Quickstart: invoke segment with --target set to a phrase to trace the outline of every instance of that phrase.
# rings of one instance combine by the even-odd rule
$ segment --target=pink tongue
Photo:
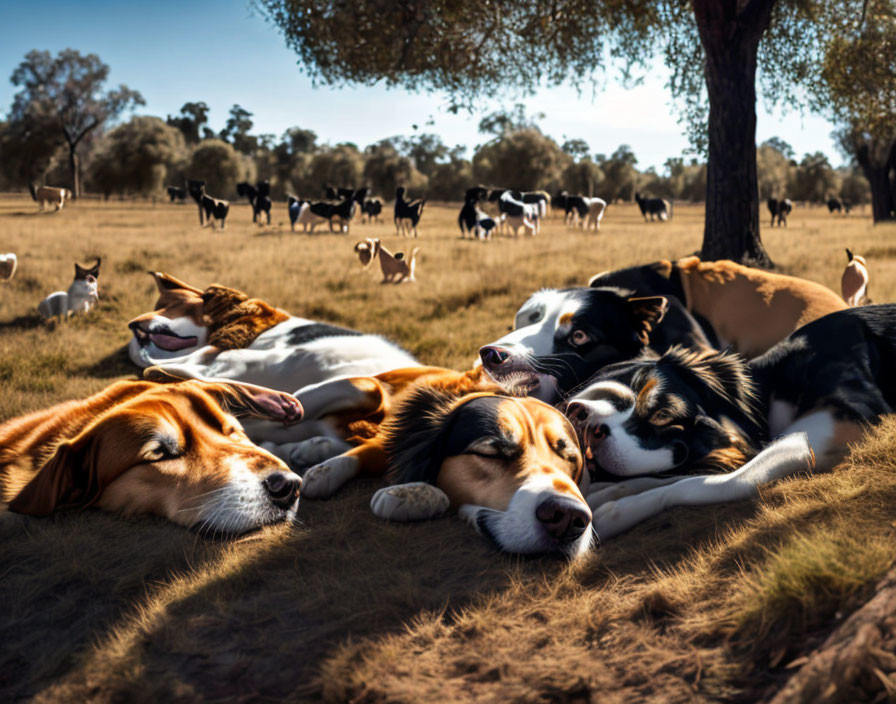
[[[195,336],[183,338],[175,336],[162,334],[150,334],[150,339],[158,348],[168,351],[175,351],[196,345],[198,340]]]

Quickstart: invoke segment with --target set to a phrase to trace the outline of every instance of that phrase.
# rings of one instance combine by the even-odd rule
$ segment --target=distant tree
[[[544,118],[544,113],[537,113],[527,116],[524,104],[518,103],[510,110],[497,110],[481,118],[478,127],[479,132],[497,138],[509,133],[526,129],[539,130],[538,121]]]
[[[563,151],[577,161],[588,157],[590,153],[590,146],[584,139],[567,139],[563,144],[561,148]]]
[[[317,198],[323,196],[323,187],[327,184],[339,187],[357,188],[361,186],[364,160],[357,148],[345,144],[320,149],[312,155],[304,174],[302,181],[296,184],[304,194]]]
[[[414,163],[409,157],[401,155],[395,147],[393,140],[387,139],[368,147],[365,151],[366,156],[363,171],[363,180],[377,193],[388,199],[393,197],[398,186],[405,186],[408,190],[418,191],[426,188],[429,179],[415,167]]]
[[[51,120],[41,118],[35,119],[26,117],[0,125],[0,174],[12,185],[20,189],[29,183],[42,182],[64,144],[58,130]]]
[[[81,191],[79,146],[88,135],[126,110],[145,103],[141,95],[123,85],[103,93],[103,87],[108,77],[109,67],[95,54],[82,55],[77,50],[65,49],[54,58],[49,52],[35,50],[28,53],[12,74],[11,82],[21,90],[15,95],[9,121],[25,125],[46,122],[41,131],[54,126],[68,147],[69,167],[73,194],[77,197]]]
[[[252,115],[253,114],[236,104],[231,107],[227,121],[224,128],[219,135],[221,139],[231,143],[236,150],[246,154],[251,154],[258,146],[257,138],[249,134],[253,126]]]
[[[620,145],[612,155],[600,165],[605,177],[602,186],[602,197],[609,201],[620,199],[626,201],[632,201],[638,186],[639,174],[635,167],[637,160],[629,145]]]
[[[312,131],[292,126],[281,137],[279,142],[271,149],[271,156],[273,175],[273,188],[278,198],[288,194],[296,194],[305,180],[305,173],[311,158],[311,153],[315,152],[317,135]],[[304,195],[316,195],[320,186],[316,186],[313,191]]]
[[[569,194],[604,197],[602,188],[605,180],[603,170],[588,157],[569,163],[563,171],[562,178],[562,186]],[[565,148],[564,152],[569,153]]]
[[[90,180],[107,197],[112,193],[129,193],[143,195],[153,195],[162,193],[168,173],[182,168],[186,157],[185,141],[181,132],[157,117],[136,117],[110,131],[97,146],[90,169]]]
[[[776,136],[764,141],[761,146],[771,147],[781,154],[788,160],[793,160],[795,157],[795,153],[791,145],[781,138]]]
[[[532,190],[552,187],[559,184],[562,173],[570,159],[560,148],[554,140],[532,127],[509,132],[478,148],[473,158],[473,172],[475,180],[495,185],[524,190]]]
[[[871,198],[871,194],[870,185],[862,173],[860,168],[854,168],[850,167],[843,170],[841,174],[842,183],[841,181],[840,197],[845,200],[854,205],[860,205],[870,202]]]
[[[411,159],[416,169],[427,177],[431,177],[439,163],[444,161],[449,153],[449,149],[437,135],[425,133],[408,137],[398,137],[393,140],[399,152]]]
[[[207,125],[209,108],[205,102],[187,102],[181,107],[179,115],[175,116],[167,115],[167,124],[178,129],[182,134],[187,143],[192,145],[198,143],[202,137],[202,129]]]
[[[792,169],[790,159],[782,150],[782,146],[787,147],[786,143],[775,144],[772,140],[767,140],[757,149],[757,169],[760,199],[795,197],[795,193],[788,193],[788,186],[791,180],[791,173]]]
[[[461,153],[454,152],[447,162],[437,164],[430,178],[427,193],[428,197],[434,200],[447,201],[460,201],[467,188],[474,183],[472,164],[469,160],[462,158]]]
[[[828,159],[821,151],[811,154],[806,154],[793,172],[792,179],[788,189],[788,194],[792,199],[818,203],[824,202],[829,198],[839,193],[840,187],[840,179],[829,163]]]
[[[206,188],[210,194],[223,198],[229,198],[235,190],[235,184],[241,180],[254,180],[254,173],[247,173],[246,165],[231,145],[221,140],[207,139],[199,143],[193,150],[189,159],[186,171],[187,178],[206,181]]]

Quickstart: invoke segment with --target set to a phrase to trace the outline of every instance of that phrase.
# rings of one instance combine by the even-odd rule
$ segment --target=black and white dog
[[[213,229],[216,222],[220,222],[221,228],[224,229],[226,224],[226,220],[229,210],[229,202],[225,200],[215,198],[207,194],[204,181],[194,180],[188,181],[188,191],[198,205],[200,225],[211,225]]]
[[[672,215],[672,205],[671,201],[659,198],[642,197],[639,192],[635,192],[635,199],[646,222],[657,219],[664,221],[671,219]]]
[[[543,207],[543,203],[526,203],[514,196],[521,194],[506,189],[498,199],[498,205],[501,216],[502,223],[506,223],[511,229],[514,236],[518,235],[519,228],[523,227],[533,236],[539,232],[539,225],[540,213]]]
[[[465,238],[467,233],[474,237],[482,239],[490,239],[492,231],[496,228],[497,222],[491,217],[482,211],[477,206],[477,201],[473,199],[468,199],[465,203],[460,212],[458,218],[458,223],[462,238]]]
[[[624,288],[591,288],[547,289],[535,293],[517,312],[513,331],[480,350],[481,363],[490,376],[500,383],[512,382],[543,401],[554,404],[604,366],[635,357],[647,346],[660,353],[677,344],[699,349],[709,347],[709,343],[698,324],[677,299],[658,296],[636,297]]]
[[[379,222],[382,211],[382,201],[377,198],[363,200],[362,213],[366,218],[368,223],[375,222]]]
[[[771,215],[771,225],[775,226],[777,218],[777,226],[787,225],[787,217],[792,211],[793,205],[791,199],[781,199],[769,198],[767,202],[767,206]]]
[[[713,351],[695,352],[676,347],[659,356],[647,352],[639,358],[606,367],[569,400],[567,413],[574,423],[591,467],[621,477],[734,469],[769,440],[790,433],[806,433],[820,469],[830,469],[845,455],[848,443],[858,441],[868,427],[896,408],[896,304],[887,304],[842,310],[807,324],[759,358],[747,363],[732,353]]]
[[[404,197],[406,190],[403,186],[396,189],[396,196],[394,208],[394,220],[398,236],[410,236],[412,231],[415,238],[418,236],[417,227],[421,218],[425,203],[425,198],[407,202]]]

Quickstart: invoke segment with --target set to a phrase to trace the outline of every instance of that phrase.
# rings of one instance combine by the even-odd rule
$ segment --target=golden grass
[[[0,510],[0,697],[57,701],[204,700],[457,701],[680,701],[757,698],[780,687],[786,663],[813,648],[868,592],[869,585],[890,566],[896,543],[896,421],[888,419],[834,473],[791,479],[763,491],[762,500],[723,507],[673,510],[602,546],[581,564],[501,555],[454,518],[417,525],[389,525],[374,519],[366,505],[376,483],[361,481],[327,502],[303,501],[297,527],[275,527],[233,542],[210,542],[157,519],[128,519],[92,512],[34,520]],[[218,282],[238,287],[294,313],[387,334],[430,363],[466,368],[480,345],[502,335],[519,304],[537,287],[580,284],[597,271],[688,254],[700,246],[703,210],[677,204],[673,223],[646,225],[631,205],[611,205],[599,236],[568,231],[552,220],[539,238],[462,243],[456,236],[456,208],[427,207],[421,227],[417,285],[380,286],[378,272],[362,272],[350,249],[358,238],[378,235],[391,250],[404,249],[390,225],[356,225],[351,235],[290,235],[282,203],[276,206],[273,228],[253,227],[247,205],[233,205],[227,231],[199,230],[194,207],[83,200],[57,214],[40,215],[27,199],[0,196],[0,251],[17,251],[21,265],[14,281],[0,287],[0,411],[3,419],[68,398],[84,396],[134,372],[121,350],[128,338],[125,323],[155,301],[148,269],[160,269],[200,286]],[[896,249],[889,247],[893,227],[872,227],[867,214],[842,218],[820,209],[796,209],[787,228],[762,233],[771,255],[784,271],[814,278],[837,290],[847,247],[868,256],[874,301],[896,300]],[[98,310],[52,331],[39,324],[34,308],[43,295],[69,285],[75,258],[103,257]]]

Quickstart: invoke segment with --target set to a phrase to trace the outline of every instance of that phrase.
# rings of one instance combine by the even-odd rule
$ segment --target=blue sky
[[[151,0],[144,2],[81,0],[0,0],[0,112],[9,108],[15,89],[7,79],[26,52],[35,48],[54,52],[67,47],[98,54],[111,67],[110,84],[124,83],[142,93],[148,104],[138,113],[162,116],[176,113],[184,102],[204,100],[210,107],[211,127],[221,129],[234,102],[253,112],[254,132],[281,134],[287,127],[298,126],[316,131],[321,142],[353,141],[361,147],[394,134],[413,134],[413,126],[439,134],[448,145],[463,144],[472,147],[485,140],[476,130],[481,113],[452,115],[445,110],[446,98],[439,94],[416,94],[376,87],[314,88],[277,31],[251,10],[248,0]],[[581,97],[571,85],[544,89],[525,101],[529,113],[543,112],[542,130],[561,141],[564,137],[585,139],[595,152],[610,154],[620,144],[630,144],[643,167],[660,167],[669,156],[679,156],[688,146],[663,85],[666,71],[658,65],[640,86],[628,91],[607,77],[593,100],[589,87]],[[793,146],[798,156],[810,151],[824,151],[835,165],[844,162],[829,136],[833,125],[814,115],[768,113],[760,101],[757,140],[779,135]],[[507,106],[506,100],[482,100],[482,114]]]

